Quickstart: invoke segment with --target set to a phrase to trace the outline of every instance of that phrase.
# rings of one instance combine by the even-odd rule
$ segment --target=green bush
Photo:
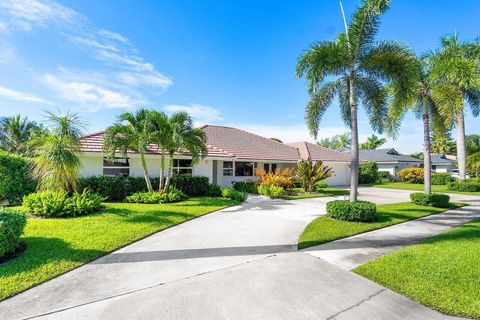
[[[23,232],[26,225],[26,216],[22,213],[18,211],[13,210],[0,207],[0,259],[7,254],[15,251],[19,247],[20,243],[20,238]]]
[[[268,196],[271,198],[281,198],[285,196],[286,192],[284,188],[279,186],[271,185],[259,185],[258,190],[259,194],[263,195]]]
[[[326,181],[320,181],[316,183],[314,187],[317,192],[322,190],[328,187],[328,185]]]
[[[429,194],[421,193],[411,193],[410,196],[412,203],[419,205],[426,206],[445,208],[449,208],[449,199],[450,199],[448,195],[436,193]]]
[[[451,175],[448,173],[436,173],[431,175],[431,184],[434,185],[446,185],[450,182],[452,181]]]
[[[222,195],[222,191],[221,187],[217,184],[214,183],[209,185],[209,189],[206,195],[212,197],[221,197]]]
[[[377,217],[376,212],[376,204],[366,201],[358,201],[352,202],[348,200],[335,200],[327,203],[326,208],[327,212],[327,216],[338,220],[360,222],[368,222],[375,221]]]
[[[124,202],[135,203],[153,204],[164,203],[170,203],[182,201],[188,198],[184,193],[179,190],[175,188],[171,188],[168,193],[162,192],[138,192],[126,197]]]
[[[68,192],[60,191],[46,191],[35,193],[28,195],[23,198],[23,206],[29,210],[34,215],[45,217],[55,217],[76,216],[88,214],[98,210],[102,208],[102,202],[106,199],[96,194],[83,189],[82,193],[76,192],[69,196]]]
[[[398,177],[403,181],[408,183],[417,184],[423,184],[424,182],[424,169],[422,168],[405,168],[407,169],[403,169],[398,172]]]
[[[16,205],[21,203],[23,196],[35,191],[36,187],[36,182],[31,177],[31,168],[32,164],[31,160],[23,156],[9,153],[0,150],[0,201],[6,200],[11,205]]]
[[[462,182],[458,181],[454,181],[447,184],[447,190],[453,191],[464,192],[480,192],[480,183]]]
[[[258,188],[257,184],[253,181],[239,181],[233,183],[233,189],[240,192],[250,193],[254,193],[257,194],[258,192]]]
[[[378,177],[378,167],[376,162],[372,161],[368,161],[367,163],[360,164],[359,169],[359,183],[362,184],[374,183],[377,181]]]
[[[247,193],[236,191],[232,189],[228,188],[223,188],[222,191],[222,196],[225,198],[229,198],[236,201],[240,202],[244,202],[247,198]]]
[[[376,183],[387,183],[395,181],[394,177],[389,173],[391,172],[385,171],[379,171],[377,176]]]
[[[191,196],[207,196],[209,189],[209,181],[208,177],[200,176],[190,176],[174,175],[171,182],[172,186],[181,191],[185,194]]]

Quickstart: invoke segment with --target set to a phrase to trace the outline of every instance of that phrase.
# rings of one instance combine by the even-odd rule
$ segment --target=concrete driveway
[[[1,319],[39,318],[44,319],[445,319],[446,317],[368,280],[304,252],[295,251],[298,238],[308,222],[325,213],[325,203],[333,198],[320,198],[289,201],[252,197],[244,204],[207,215],[151,236],[0,303]],[[376,192],[362,191],[362,197],[373,197]]]

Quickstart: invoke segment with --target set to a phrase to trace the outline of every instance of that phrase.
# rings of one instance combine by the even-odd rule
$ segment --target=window
[[[235,162],[235,176],[253,176],[253,162]]]
[[[264,168],[265,172],[269,173],[270,172],[275,173],[275,171],[277,168],[277,164],[275,163],[264,163]]]
[[[233,162],[229,161],[224,161],[223,164],[223,176],[233,176]]]
[[[264,163],[264,171],[268,173],[269,171],[270,173],[270,164],[268,163]]]
[[[130,167],[128,158],[117,158],[111,159],[107,158],[103,158],[103,175],[106,176],[129,176],[129,171]]]
[[[271,166],[271,172],[275,173],[275,172],[277,168],[277,164],[276,163],[272,163]]]
[[[188,159],[174,159],[173,162],[173,173],[179,175],[189,175],[191,176],[193,171],[192,168],[192,160]]]

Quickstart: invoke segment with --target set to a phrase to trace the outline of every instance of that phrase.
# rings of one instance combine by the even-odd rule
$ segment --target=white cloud
[[[0,86],[0,97],[3,97],[11,100],[25,102],[44,104],[52,104],[52,103],[48,101],[34,95],[27,93],[18,91],[3,87]]]
[[[220,112],[217,109],[212,107],[199,104],[192,104],[188,105],[168,105],[163,108],[170,113],[178,111],[184,111],[189,113],[192,117],[196,123],[196,125],[206,124],[219,121],[224,119],[220,116]]]

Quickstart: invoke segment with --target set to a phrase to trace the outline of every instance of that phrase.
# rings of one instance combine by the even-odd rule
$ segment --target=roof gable
[[[300,142],[288,143],[289,146],[297,148],[302,159],[310,159],[314,161],[322,161],[345,162],[350,162],[350,156],[341,152],[308,142],[302,141]]]

